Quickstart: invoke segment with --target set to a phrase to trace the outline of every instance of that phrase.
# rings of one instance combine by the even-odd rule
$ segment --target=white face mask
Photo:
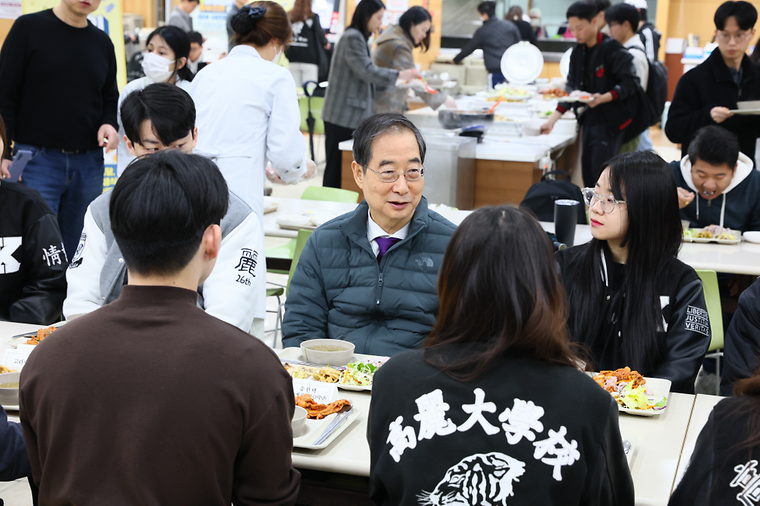
[[[145,74],[149,79],[155,83],[165,82],[172,76],[173,70],[169,67],[173,62],[155,53],[145,53],[142,63],[142,67]]]

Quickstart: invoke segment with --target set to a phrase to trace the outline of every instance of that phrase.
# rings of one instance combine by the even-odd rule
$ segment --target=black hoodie
[[[741,67],[742,71],[741,87],[737,85],[717,48],[707,60],[681,77],[676,88],[669,112],[665,128],[666,135],[672,142],[682,144],[682,156],[687,156],[689,145],[697,130],[707,125],[716,125],[709,114],[712,108],[720,106],[730,109],[737,109],[737,102],[760,100],[760,71],[750,60],[748,56],[744,56]],[[754,161],[756,141],[760,134],[760,121],[757,116],[735,115],[718,124],[738,136],[741,151]]]

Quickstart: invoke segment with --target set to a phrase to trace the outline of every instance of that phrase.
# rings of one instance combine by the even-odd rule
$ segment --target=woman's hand
[[[398,79],[404,81],[410,81],[414,79],[421,79],[420,75],[415,68],[411,68],[413,69],[409,69],[401,71],[399,73]]]

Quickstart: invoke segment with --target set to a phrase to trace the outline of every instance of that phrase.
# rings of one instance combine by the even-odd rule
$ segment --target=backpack
[[[577,224],[587,224],[584,202],[581,189],[570,181],[570,176],[566,171],[556,170],[548,172],[542,176],[541,181],[530,187],[519,207],[531,211],[539,221],[554,222],[554,201],[561,199],[569,199],[578,201],[582,205],[578,206],[579,214]],[[562,180],[550,178],[557,175],[564,175],[566,179]]]
[[[625,130],[623,139],[623,143],[629,142],[648,128],[658,123],[662,116],[667,98],[668,92],[667,83],[668,77],[667,68],[659,61],[649,62],[649,69],[646,93],[641,89],[639,95],[639,112],[633,117],[633,121]],[[645,53],[644,49],[635,46],[627,49],[635,49]]]

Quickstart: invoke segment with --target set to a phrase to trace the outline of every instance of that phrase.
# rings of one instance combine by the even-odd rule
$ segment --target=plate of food
[[[310,395],[306,394],[295,397],[296,406],[304,408],[307,412],[307,417],[304,430],[293,438],[293,447],[314,450],[326,448],[343,432],[351,425],[352,421],[357,419],[358,411],[348,399],[340,399],[327,404],[320,404],[313,400]]]
[[[295,379],[301,379],[336,384],[340,389],[354,391],[371,391],[374,374],[390,357],[379,357],[354,361],[344,366],[319,365],[307,362],[301,355],[295,359],[289,359],[281,356],[280,359],[288,373]]]
[[[266,214],[276,211],[280,205],[279,203],[275,202],[271,202],[265,207],[264,208],[263,213]]]
[[[576,90],[571,92],[568,96],[560,99],[559,98],[560,102],[573,102],[588,103],[593,101],[593,94],[585,91]]]
[[[742,238],[741,232],[715,225],[711,225],[701,229],[688,229],[684,231],[683,239],[687,242],[704,243],[708,243],[713,242],[721,244],[729,244],[734,245],[740,243]]]
[[[544,100],[562,99],[562,98],[570,96],[568,95],[570,94],[563,89],[554,87],[556,88],[551,88],[545,89],[540,92]]]
[[[617,402],[620,411],[633,415],[646,416],[653,416],[661,414],[666,410],[668,397],[672,381],[658,378],[646,378],[634,371],[627,367],[611,371],[602,371],[598,373],[590,373],[595,382],[610,393]]]
[[[14,336],[6,342],[7,345],[14,348],[21,344],[36,345],[43,340],[50,334],[57,329],[57,326],[49,326],[30,332]],[[59,325],[63,323],[62,321]]]
[[[339,384],[339,388],[346,390],[361,391],[371,391],[374,374],[388,358],[384,360],[355,362],[347,364],[346,368]]]

